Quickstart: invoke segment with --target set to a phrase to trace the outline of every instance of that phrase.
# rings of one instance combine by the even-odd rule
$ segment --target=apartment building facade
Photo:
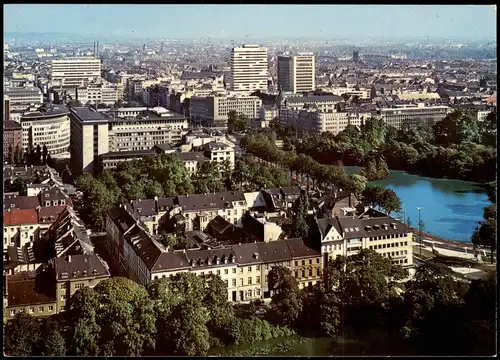
[[[425,106],[425,103],[420,103],[416,106],[409,106],[389,108],[382,108],[379,110],[381,119],[388,125],[393,126],[401,130],[407,130],[415,128],[420,123],[432,125],[444,119],[453,110],[447,106]]]
[[[231,74],[229,84],[230,90],[234,91],[251,93],[258,90],[263,91],[267,91],[268,85],[268,55],[267,48],[261,47],[257,45],[244,45],[241,47],[232,48],[230,60]]]
[[[88,83],[101,78],[101,60],[91,57],[69,57],[64,59],[52,60],[51,65],[51,84],[53,87],[64,86],[86,86]]]
[[[315,78],[316,69],[315,62],[315,56],[311,53],[308,54],[304,53],[302,54],[287,56],[278,56],[278,86],[279,90],[297,93],[307,92],[315,90],[316,85]]]
[[[214,122],[227,123],[229,111],[234,111],[245,116],[251,120],[260,118],[260,108],[262,105],[262,100],[255,96],[239,96],[233,95],[229,96],[221,95],[219,96],[199,97],[195,96],[191,97],[189,104],[189,111],[191,119],[196,120]]]
[[[341,217],[318,219],[312,225],[309,231],[309,237],[314,245],[312,247],[321,251],[323,267],[338,256],[347,256],[354,255],[362,249],[371,249],[385,257],[389,258],[393,264],[405,266],[409,266],[413,265],[413,255],[412,251],[413,247],[413,238],[411,230],[403,224],[388,216],[380,216],[367,218],[347,217]]]
[[[39,87],[31,86],[24,87],[4,87],[4,98],[9,99],[9,110],[25,110],[31,107],[40,107],[43,103],[43,96],[42,92]]]
[[[4,159],[7,160],[9,155],[9,148],[14,153],[16,147],[22,148],[22,144],[23,130],[21,125],[17,122],[9,120],[4,120],[3,125],[3,137],[4,135],[3,151]]]

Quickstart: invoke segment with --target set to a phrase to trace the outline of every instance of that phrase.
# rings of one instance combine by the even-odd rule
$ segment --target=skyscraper
[[[278,56],[278,90],[289,91],[296,93],[306,92],[315,90],[315,56],[311,53],[303,53],[293,56]]]
[[[263,91],[267,91],[267,81],[268,61],[267,48],[261,47],[257,45],[243,45],[242,47],[232,48],[230,63],[231,67],[231,73],[229,85],[231,91],[252,92],[258,90]]]
[[[359,51],[353,51],[353,61],[356,63],[358,63],[359,59]]]

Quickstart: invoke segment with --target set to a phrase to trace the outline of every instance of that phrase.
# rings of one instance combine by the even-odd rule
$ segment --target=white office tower
[[[278,56],[278,90],[289,91],[295,93],[301,93],[315,90],[315,56],[311,53],[299,53],[301,54],[290,56]]]
[[[261,47],[257,45],[243,45],[242,47],[234,48],[232,49],[230,62],[231,66],[230,90],[234,91],[251,93],[257,90],[263,91],[267,91],[268,71],[268,59],[267,48]]]
[[[58,60],[53,60],[52,63],[51,76],[52,86],[85,86],[88,82],[101,78],[101,60],[93,57],[71,57]]]

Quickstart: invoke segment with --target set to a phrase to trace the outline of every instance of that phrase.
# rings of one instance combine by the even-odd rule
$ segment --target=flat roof
[[[342,101],[342,97],[335,95],[322,95],[318,96],[302,96],[304,97],[296,96],[292,96],[285,100],[288,102],[296,103],[307,102],[311,102],[332,101]]]
[[[108,122],[108,118],[101,113],[86,107],[74,107],[70,110],[81,122],[88,123],[98,122],[101,123],[106,123]]]

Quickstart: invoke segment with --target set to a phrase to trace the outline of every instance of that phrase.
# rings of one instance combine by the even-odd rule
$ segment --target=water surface
[[[372,184],[378,184],[393,189],[401,199],[404,209],[405,218],[409,217],[414,228],[418,223],[418,212],[417,207],[421,207],[421,218],[425,224],[425,231],[444,239],[470,243],[471,236],[479,221],[483,220],[483,208],[491,203],[483,189],[478,184],[459,180],[437,179],[414,175],[401,171],[391,170],[388,178],[370,182]],[[346,173],[360,172],[360,167],[345,166]],[[398,216],[403,217],[403,212]],[[398,214],[390,214],[396,216]]]

